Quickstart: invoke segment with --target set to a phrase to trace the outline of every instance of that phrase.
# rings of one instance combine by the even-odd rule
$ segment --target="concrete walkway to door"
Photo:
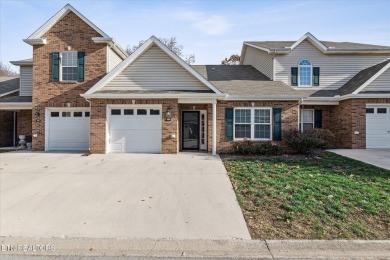
[[[390,149],[333,149],[328,151],[360,161],[385,169],[390,170]]]
[[[82,156],[76,153],[9,152],[0,154],[0,236],[51,237],[135,238],[213,239],[229,239],[236,238],[251,239],[231,184],[220,158],[200,153],[181,153],[177,155],[143,154],[115,154]]]

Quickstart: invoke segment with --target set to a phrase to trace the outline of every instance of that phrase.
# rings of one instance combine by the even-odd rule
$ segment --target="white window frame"
[[[315,116],[314,109],[300,109],[299,114],[299,126],[300,132],[303,132],[303,124],[307,124],[312,123],[312,129],[316,128],[315,127]],[[303,122],[303,111],[311,111],[313,116],[313,121],[311,122]]]
[[[236,141],[243,140],[253,140],[264,141],[268,141],[272,140],[273,136],[273,120],[272,107],[236,107],[234,108],[233,119],[233,140],[238,140]],[[235,135],[235,128],[236,124],[235,119],[236,110],[240,110],[238,109],[246,109],[251,110],[251,122],[249,123],[236,123],[239,124],[246,124],[251,126],[251,137],[249,138],[236,138]],[[270,125],[270,138],[255,138],[255,125]],[[268,123],[255,123],[255,110],[269,110],[270,112],[270,122]]]
[[[66,53],[76,53],[76,68],[78,68],[78,56],[77,51],[62,51],[64,52],[60,52],[60,62],[59,66],[60,72],[59,71],[60,77],[60,79],[58,80],[65,82],[77,82],[78,80],[79,79],[73,80],[64,80],[63,77],[63,69],[64,67],[68,67],[75,68],[73,67],[75,66],[63,66],[63,54]],[[77,70],[77,74],[78,76],[78,72]]]
[[[313,77],[312,73],[313,63],[308,59],[303,59],[299,61],[298,66],[298,86],[301,87],[312,87],[313,81]],[[308,85],[302,85],[300,81],[301,81],[300,73],[301,69],[301,67],[309,68],[310,70],[310,84]],[[303,61],[307,61],[310,62],[310,65],[301,65],[299,64]]]

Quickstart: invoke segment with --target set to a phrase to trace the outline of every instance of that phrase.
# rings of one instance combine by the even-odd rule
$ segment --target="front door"
[[[200,119],[199,115],[200,115],[199,111],[183,111],[182,114],[182,150],[199,150],[199,141],[200,137],[199,132],[200,128],[199,123]]]

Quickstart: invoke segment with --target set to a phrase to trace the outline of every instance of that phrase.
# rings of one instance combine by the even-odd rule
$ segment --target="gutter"
[[[124,99],[145,98],[151,99],[166,98],[173,99],[180,98],[215,98],[222,99],[227,96],[225,95],[227,94],[211,94],[213,95],[207,94],[175,94],[169,93],[171,94],[80,94],[80,96],[85,98],[86,99]]]
[[[0,110],[11,110],[15,109],[28,110],[32,110],[32,102],[0,102]]]
[[[256,97],[250,96],[228,96],[222,100],[226,100],[228,101],[233,100],[300,100],[304,98],[306,98],[306,96],[260,96]]]

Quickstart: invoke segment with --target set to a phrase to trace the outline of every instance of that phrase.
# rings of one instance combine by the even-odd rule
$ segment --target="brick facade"
[[[162,104],[162,153],[177,153],[179,150],[178,134],[179,130],[179,108],[177,99],[135,99],[134,104],[138,105],[151,104],[149,105],[158,104]],[[110,99],[93,99],[91,102],[91,113],[90,144],[91,153],[106,153],[106,113],[107,105],[122,104],[122,105],[133,104],[133,101],[129,99],[116,100]],[[169,106],[172,110],[171,117],[171,121],[165,121],[165,112]],[[171,135],[175,135],[175,138],[171,138]]]
[[[365,112],[366,104],[390,104],[390,99],[379,99],[351,99],[345,100],[340,102],[338,106],[330,106],[330,130],[335,134],[338,148],[366,149],[366,114]],[[360,134],[355,134],[356,131]]]
[[[21,110],[17,112],[17,136],[21,135],[25,135],[31,137],[32,135],[32,111],[30,110]]]
[[[217,153],[229,151],[232,145],[232,141],[225,141],[225,108],[232,107],[252,107],[252,102],[254,107],[263,107],[282,108],[282,131],[291,130],[298,130],[298,115],[299,105],[298,101],[222,101],[217,104]]]
[[[35,118],[32,122],[32,133],[39,135],[33,139],[33,150],[45,150],[45,107],[65,107],[65,103],[70,103],[71,107],[88,107],[89,103],[79,95],[84,93],[101,79],[106,73],[106,68],[107,50],[105,44],[95,44],[90,38],[102,36],[93,29],[72,12],[70,12],[41,37],[47,39],[47,45],[33,46],[33,58],[34,62],[33,73],[33,99],[32,103],[33,107],[32,114],[39,113],[40,117],[37,121]],[[54,52],[59,52],[68,50],[68,45],[72,51],[85,51],[85,81],[74,83],[52,82],[52,59],[51,54]]]

